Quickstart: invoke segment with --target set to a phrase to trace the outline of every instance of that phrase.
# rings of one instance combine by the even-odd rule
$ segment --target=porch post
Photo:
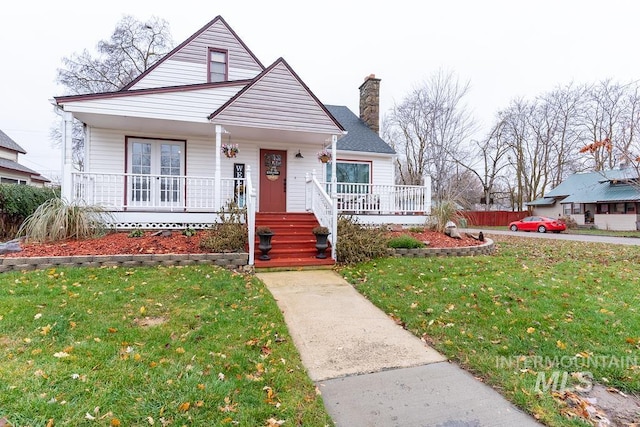
[[[432,194],[431,193],[431,177],[429,173],[427,171],[423,177],[423,185],[425,189],[424,191],[425,203],[425,212],[427,215],[431,215]]]
[[[214,186],[214,205],[218,212],[222,210],[221,207],[221,146],[223,129],[221,125],[215,125],[215,163]]]
[[[338,213],[337,204],[337,185],[336,168],[337,158],[336,153],[337,139],[337,135],[332,135],[332,148],[331,146],[332,154],[331,168],[332,174],[331,188],[332,210],[332,228],[331,232],[333,236],[332,243],[332,257],[335,261],[337,252],[336,248],[338,243],[337,222]]]
[[[62,198],[70,202],[72,201],[73,191],[72,168],[73,170],[73,142],[72,138],[73,134],[73,114],[69,112],[62,112],[61,134],[62,140],[62,177],[61,194]]]

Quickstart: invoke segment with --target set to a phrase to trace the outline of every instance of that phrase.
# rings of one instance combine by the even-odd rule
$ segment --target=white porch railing
[[[240,207],[246,207],[246,180],[242,178],[222,178],[221,184],[220,198],[215,198],[215,181],[213,177],[179,176],[121,173],[95,173],[77,172],[72,174],[72,198],[93,205],[99,205],[113,211],[122,211],[127,209],[202,212],[218,212],[232,201]]]
[[[390,185],[342,183],[338,182],[336,198],[338,211],[342,213],[363,214],[382,214],[391,215],[430,214],[430,190],[425,186]],[[331,184],[324,182],[322,187],[329,191]]]
[[[335,251],[337,238],[337,210],[329,195],[324,189],[328,187],[322,185],[317,179],[315,173],[306,175],[306,202],[306,210],[313,212],[321,226],[327,227],[331,232],[328,238],[332,245],[332,256],[335,260],[336,255]]]

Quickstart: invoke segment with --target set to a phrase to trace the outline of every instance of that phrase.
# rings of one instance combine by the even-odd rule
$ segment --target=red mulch
[[[134,254],[199,253],[207,252],[200,248],[200,239],[203,233],[199,231],[196,235],[189,237],[185,236],[179,231],[172,231],[170,236],[154,235],[154,232],[145,232],[144,237],[129,237],[127,232],[112,233],[96,239],[80,240],[71,240],[55,243],[23,243],[21,252],[11,253],[0,256],[11,257],[71,256],[76,255],[101,255]],[[483,243],[466,236],[460,240],[451,238],[441,233],[426,231],[422,233],[404,232],[391,232],[392,235],[409,234],[421,241],[430,241],[429,247],[440,248],[473,246]]]

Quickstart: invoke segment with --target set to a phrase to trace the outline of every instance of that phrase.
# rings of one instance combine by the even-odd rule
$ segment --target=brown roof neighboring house
[[[10,137],[0,130],[0,182],[20,182],[28,184],[41,186],[51,181],[39,173],[25,166],[18,163],[18,154],[26,154],[26,151]]]

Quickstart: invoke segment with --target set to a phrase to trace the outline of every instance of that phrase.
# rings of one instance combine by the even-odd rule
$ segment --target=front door
[[[260,149],[260,183],[259,212],[286,212],[286,151]]]

